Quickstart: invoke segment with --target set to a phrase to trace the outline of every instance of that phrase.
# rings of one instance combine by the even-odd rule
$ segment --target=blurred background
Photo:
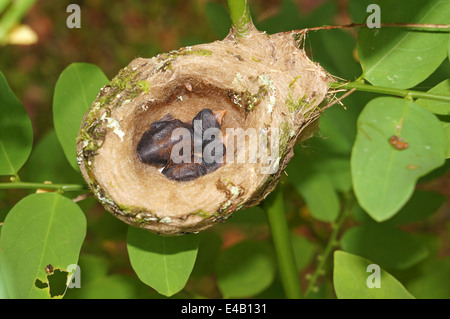
[[[37,39],[28,45],[7,44],[0,47],[0,68],[16,96],[22,101],[32,121],[35,145],[30,159],[20,173],[22,180],[41,182],[51,180],[55,183],[79,183],[83,180],[67,163],[53,130],[52,105],[54,88],[59,74],[73,62],[88,62],[99,66],[110,80],[135,57],[149,57],[185,46],[220,40],[228,34],[230,23],[225,0],[144,0],[110,1],[100,0],[70,1],[39,0],[34,3],[20,23],[28,26]],[[80,203],[88,218],[88,231],[80,259],[82,273],[84,288],[87,284],[90,289],[72,289],[67,292],[67,297],[82,298],[115,298],[162,297],[137,279],[129,263],[126,247],[126,234],[127,226],[113,217],[91,198]],[[253,20],[258,29],[273,33],[323,25],[357,23],[364,22],[367,4],[374,1],[357,0],[249,0]],[[262,209],[257,207],[242,214],[238,212],[230,221],[203,233],[197,262],[186,289],[174,297],[222,297],[216,285],[214,266],[221,250],[247,238],[270,241],[270,233]],[[356,29],[312,32],[308,34],[305,46],[308,56],[332,74],[344,79],[353,80],[362,75],[356,52]],[[304,202],[293,188],[286,183],[285,193],[289,199],[286,204],[290,224],[300,236],[293,240],[299,270],[304,274],[314,269],[313,261],[319,247],[327,241],[330,231],[329,225],[312,219]],[[348,155],[356,132],[356,120],[361,108],[375,95],[364,93],[356,93],[345,101],[347,112],[337,104],[323,120],[328,136],[336,132],[337,139],[332,146]],[[0,222],[12,206],[25,195],[27,191],[0,192]],[[77,3],[81,9],[81,28],[69,29],[66,25],[67,5]],[[450,67],[447,58],[443,64],[420,88],[425,90],[448,77]],[[256,297],[284,298],[280,280],[275,280],[271,287]],[[447,242],[440,253],[446,255],[450,249],[448,243],[449,223],[431,229],[438,233],[442,242]],[[333,297],[332,281],[324,281],[314,297]],[[427,188],[449,189],[448,182],[441,180]],[[311,142],[310,147],[316,149],[327,148],[322,139]],[[419,227],[436,227],[439,222]]]

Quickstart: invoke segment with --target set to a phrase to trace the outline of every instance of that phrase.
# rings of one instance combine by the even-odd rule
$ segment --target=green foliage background
[[[164,238],[127,226],[110,215],[92,197],[76,203],[69,201],[84,191],[38,194],[30,190],[0,190],[0,260],[0,298],[166,298],[247,298],[288,298],[283,282],[285,269],[280,265],[277,244],[273,243],[266,213],[271,214],[273,197],[277,196],[276,213],[286,215],[296,272],[307,298],[450,298],[449,192],[449,103],[422,99],[415,101],[356,91],[343,101],[345,108],[335,105],[324,113],[316,136],[295,148],[295,155],[281,180],[279,189],[264,205],[235,213],[233,218],[202,233],[174,238]],[[82,2],[82,29],[69,29],[65,26],[69,1],[40,1],[35,4],[24,19],[38,34],[39,42],[31,47],[5,46],[0,48],[0,125],[0,182],[8,183],[10,176],[29,182],[51,181],[55,184],[82,184],[74,154],[74,138],[78,129],[72,119],[81,117],[101,87],[136,56],[148,57],[184,46],[221,39],[227,35],[230,25],[225,1],[144,1],[110,2],[94,0]],[[450,96],[449,33],[415,32],[389,29],[376,36],[376,29],[311,31],[304,45],[308,55],[336,77],[352,81],[363,77],[373,85],[423,91]],[[368,0],[335,1],[256,1],[249,2],[256,28],[272,33],[337,23],[364,22]],[[448,1],[391,1],[380,1],[384,22],[450,23]],[[45,272],[48,264],[64,272],[69,264],[81,265],[81,288],[65,289],[66,274],[60,278]],[[367,289],[367,265],[373,263],[381,265],[383,289]],[[401,152],[388,144],[389,137],[398,134],[411,146]],[[80,92],[86,97],[82,101],[71,99]]]

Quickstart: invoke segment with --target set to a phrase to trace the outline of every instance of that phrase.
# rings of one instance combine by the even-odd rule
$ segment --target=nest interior
[[[226,40],[184,48],[149,59],[138,58],[132,61],[107,87],[103,88],[89,111],[85,114],[78,141],[79,164],[84,177],[96,195],[108,210],[126,222],[163,234],[175,234],[200,230],[226,218],[237,209],[254,205],[264,199],[275,185],[278,177],[292,155],[292,149],[297,139],[306,137],[306,129],[315,123],[320,113],[320,104],[326,95],[330,78],[322,68],[308,59],[303,50],[299,49],[294,34],[269,35],[254,30],[251,36],[236,41],[232,31]],[[277,136],[276,154],[271,154],[271,162],[228,162],[218,170],[188,182],[179,182],[167,179],[156,167],[142,163],[137,157],[136,146],[143,133],[148,130],[151,123],[170,113],[176,118],[188,123],[204,107],[214,110],[227,110],[221,126],[222,132],[225,136],[230,128],[246,130],[252,128],[270,151],[273,143],[272,136]],[[237,152],[238,148],[229,147],[228,143],[235,143],[235,138],[228,138],[227,151]],[[244,148],[254,147],[247,136]],[[274,167],[269,173],[263,173],[263,168]]]

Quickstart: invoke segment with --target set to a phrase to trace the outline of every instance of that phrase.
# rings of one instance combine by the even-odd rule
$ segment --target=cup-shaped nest
[[[83,119],[77,142],[78,161],[83,175],[93,193],[108,211],[127,223],[161,234],[172,235],[200,231],[226,219],[235,211],[258,204],[274,189],[281,173],[293,155],[295,141],[310,137],[321,111],[322,101],[327,97],[328,83],[333,80],[319,65],[310,61],[299,45],[298,35],[285,33],[270,35],[254,30],[247,37],[236,39],[232,30],[229,36],[222,41],[186,47],[148,59],[136,58],[103,88]],[[152,123],[169,114],[188,124],[204,107],[213,111],[226,110],[220,128],[226,148],[225,163],[214,171],[189,181],[178,181],[167,178],[159,167],[143,163],[137,155],[137,145]]]

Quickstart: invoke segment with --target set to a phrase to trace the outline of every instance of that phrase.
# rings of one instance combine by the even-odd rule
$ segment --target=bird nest
[[[103,87],[89,110],[84,116],[77,142],[78,161],[83,175],[92,191],[108,211],[127,223],[161,234],[172,235],[199,231],[224,220],[237,210],[258,204],[273,190],[283,169],[293,155],[293,147],[296,141],[310,137],[321,111],[321,103],[326,97],[331,78],[318,64],[311,62],[299,46],[299,35],[285,33],[271,35],[255,30],[247,37],[236,39],[232,29],[230,35],[222,41],[183,48],[148,59],[137,58],[121,71],[107,86]],[[205,107],[215,112],[226,109],[220,128],[226,141],[226,159],[224,165],[212,172],[189,181],[178,181],[167,178],[158,167],[142,163],[136,151],[139,142],[152,123],[160,120],[169,113],[175,118],[188,123]]]

